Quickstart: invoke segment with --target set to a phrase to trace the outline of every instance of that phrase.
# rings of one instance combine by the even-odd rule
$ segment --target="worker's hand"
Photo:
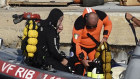
[[[131,20],[133,16],[129,13],[126,13],[126,18],[129,20]]]
[[[93,61],[89,60],[86,60],[84,59],[80,62],[86,67],[90,66],[89,65],[88,63]]]
[[[105,37],[104,36],[101,42],[102,45],[104,42],[107,42],[107,38]]]
[[[61,63],[62,64],[65,66],[67,66],[68,62],[68,60],[64,58]]]
[[[80,62],[86,67],[90,66],[89,65],[88,62],[89,61],[84,59]]]

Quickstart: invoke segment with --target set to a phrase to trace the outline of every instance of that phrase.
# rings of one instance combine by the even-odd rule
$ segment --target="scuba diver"
[[[105,12],[97,10],[95,10],[91,8],[85,8],[85,9],[82,15],[77,18],[74,24],[73,32],[72,35],[73,35],[72,39],[72,43],[71,52],[72,50],[74,54],[73,57],[72,57],[75,63],[74,66],[75,64],[75,73],[79,75],[83,75],[84,77],[86,70],[86,68],[89,67],[89,63],[93,61],[94,59],[94,58],[96,51],[97,47],[100,45],[100,34],[103,26],[104,24],[104,28],[103,39],[102,38],[101,43],[106,42],[107,42],[107,40],[111,32],[112,28],[112,23],[111,21]]]
[[[135,17],[129,13],[126,13],[126,17],[129,21],[130,20],[134,22],[133,24],[134,28],[136,26],[140,27],[140,20]]]
[[[39,30],[39,34],[38,39],[39,41],[37,46],[38,48],[37,52],[35,53],[35,57],[34,57],[36,61],[41,62],[41,65],[45,65],[45,67],[52,65],[52,66],[54,69],[63,71],[67,72],[68,70],[66,66],[67,66],[68,62],[68,60],[64,57],[66,56],[61,56],[63,55],[59,53],[64,53],[59,51],[60,41],[59,43],[60,38],[59,34],[63,29],[62,20],[63,22],[63,12],[60,10],[55,8],[55,9],[52,10],[49,15],[47,19],[45,20],[40,21],[40,28],[37,30]],[[41,60],[43,57],[43,61]]]
[[[47,19],[43,20],[40,19],[40,15],[38,14],[33,14],[29,12],[27,14],[25,11],[25,13],[21,15],[16,15],[18,14],[13,15],[14,20],[12,21],[16,24],[19,23],[23,20],[27,20],[26,25],[24,29],[22,40],[21,50],[23,51],[24,61],[25,64],[38,68],[48,70],[52,68],[63,71],[68,72],[68,66],[67,68],[68,61],[64,52],[63,51],[59,51],[60,41],[59,43],[60,38],[59,34],[63,29],[62,20],[63,22],[63,12],[59,9],[56,8],[52,10],[51,11]]]

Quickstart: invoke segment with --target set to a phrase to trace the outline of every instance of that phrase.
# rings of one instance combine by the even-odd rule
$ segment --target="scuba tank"
[[[26,13],[20,15],[14,14],[13,17],[14,19],[13,20],[14,24],[20,23],[21,21],[26,20],[26,24],[24,29],[23,31],[23,35],[22,40],[21,49],[23,52],[23,54],[25,61],[26,64],[31,64],[32,58],[33,58],[35,53],[36,53],[37,49],[37,46],[36,46],[38,43],[38,38],[37,40],[38,36],[38,29],[39,27],[38,22],[40,22],[40,15],[38,14],[33,14],[29,12],[28,13],[24,12]]]
[[[36,20],[36,22],[39,22],[40,20],[40,15],[38,14],[33,14],[29,12],[24,12],[24,14],[19,15],[15,14],[11,17],[15,18],[13,20],[14,24],[20,23],[21,21],[26,20]]]

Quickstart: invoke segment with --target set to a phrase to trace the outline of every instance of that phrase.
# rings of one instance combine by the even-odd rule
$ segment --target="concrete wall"
[[[5,2],[5,0],[0,0],[0,7],[2,7],[6,5]]]
[[[123,11],[122,13],[118,12],[107,12],[107,13],[112,21],[113,25],[113,28],[110,36],[108,40],[109,43],[115,45],[135,45],[134,37],[132,32],[127,22],[125,20]],[[12,15],[16,13],[14,12],[0,12],[0,19],[1,17],[0,24],[0,38],[3,38],[4,40],[4,44],[11,47],[19,47],[20,45],[20,41],[18,37],[18,36],[22,36],[22,31],[24,27],[25,23],[25,21],[22,22],[18,24],[17,25],[13,24],[12,19]],[[72,34],[72,30],[74,23],[75,19],[80,15],[81,15],[82,12],[64,12],[65,14],[63,23],[64,29],[62,33],[60,34],[61,38],[61,43],[70,43],[71,41]],[[40,14],[43,19],[45,19],[47,16],[49,12],[47,11],[43,11],[45,12],[36,12]],[[137,35],[140,39],[140,28],[136,28],[137,34]],[[132,14],[140,19],[140,13],[132,13]],[[21,14],[23,12],[16,12],[17,14]],[[102,35],[101,33],[101,37],[102,39]]]
[[[34,2],[48,2],[52,1],[59,2],[73,2],[73,0],[10,0],[10,2],[17,2],[21,1],[25,2],[23,1]]]

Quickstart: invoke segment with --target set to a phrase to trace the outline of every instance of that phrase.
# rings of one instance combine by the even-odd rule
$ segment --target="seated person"
[[[59,34],[63,29],[62,23],[63,19],[63,12],[61,10],[57,9],[53,9],[50,13],[47,19],[46,20],[42,20],[40,23],[39,34],[38,40],[39,40],[37,47],[38,47],[36,54],[35,52],[35,56],[34,58],[36,62],[37,67],[38,66],[42,66],[45,65],[46,67],[52,65],[53,68],[57,70],[65,71],[67,72],[68,70],[66,66],[67,66],[68,61],[65,57],[60,54],[59,48],[60,44],[59,42],[60,38]]]

